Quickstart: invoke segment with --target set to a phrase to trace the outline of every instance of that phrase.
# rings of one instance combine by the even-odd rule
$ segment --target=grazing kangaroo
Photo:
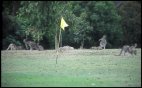
[[[121,50],[119,55],[121,55],[124,50],[124,56],[126,52],[130,53],[131,55],[135,54],[136,56],[137,52],[136,49],[137,45],[135,42],[135,44],[131,46],[127,45],[124,45]]]

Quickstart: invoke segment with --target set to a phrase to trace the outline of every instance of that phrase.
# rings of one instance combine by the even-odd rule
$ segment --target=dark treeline
[[[2,29],[3,27],[2,36],[2,49],[6,49],[10,43],[13,43],[17,45],[21,45],[24,46],[23,41],[23,39],[27,38],[36,42],[40,43],[46,49],[54,49],[57,45],[57,36],[60,29],[60,25],[61,17],[63,17],[68,24],[69,26],[65,28],[65,31],[62,30],[62,36],[61,41],[62,41],[61,45],[63,46],[67,45],[71,46],[75,48],[83,47],[84,48],[89,48],[93,46],[99,46],[99,42],[98,40],[105,34],[107,37],[107,43],[108,41],[106,48],[118,48],[122,47],[122,45],[126,44],[130,45],[136,43],[138,44],[138,47],[141,47],[141,1],[3,1],[2,18],[3,22]]]

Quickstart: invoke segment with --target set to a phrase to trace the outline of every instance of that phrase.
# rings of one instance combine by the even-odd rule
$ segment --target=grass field
[[[56,65],[56,55],[55,50],[51,50],[39,51],[35,50],[31,52],[28,50],[10,51],[1,51],[1,83],[2,87],[6,87],[10,86],[15,87],[39,87],[41,86],[54,87],[58,86],[63,87],[75,86],[80,87],[84,86],[87,87],[135,87],[140,87],[141,85],[141,49],[137,49],[138,54],[135,56],[131,56],[130,54],[126,54],[126,56],[114,56],[120,53],[120,49],[116,49],[96,50],[85,49],[83,50],[73,50],[64,52],[59,54],[58,62]]]

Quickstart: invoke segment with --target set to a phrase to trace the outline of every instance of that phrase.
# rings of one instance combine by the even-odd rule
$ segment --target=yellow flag
[[[65,27],[69,26],[65,21],[62,16],[61,21],[60,27],[64,30]]]

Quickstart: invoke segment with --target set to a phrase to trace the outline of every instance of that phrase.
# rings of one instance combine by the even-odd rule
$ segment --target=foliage
[[[20,26],[17,21],[15,16],[11,13],[10,12],[12,11],[7,8],[12,8],[13,6],[14,5],[9,5],[9,7],[5,8],[2,13],[3,19],[2,17],[3,23],[2,29],[3,27],[2,36],[2,42],[3,40],[2,45],[3,47],[1,48],[6,49],[10,43],[15,43],[17,45],[22,45],[21,41],[23,34],[23,33],[20,29],[19,31],[20,27]],[[5,3],[8,4],[10,3]]]
[[[107,35],[107,42],[108,40],[107,48],[115,48],[120,47],[124,44],[127,44],[137,42],[139,46],[140,44],[141,46],[141,20],[140,22],[141,16],[140,10],[141,8],[141,3],[139,2],[123,2],[118,9],[116,5],[115,5],[113,1],[75,1],[77,2],[71,1],[65,1],[61,2],[57,1],[19,1],[17,2],[13,1],[9,1],[11,2],[4,1],[3,3],[3,7],[4,9],[2,13],[3,17],[3,49],[8,46],[9,43],[13,42],[19,45],[23,45],[23,39],[26,38],[30,39],[34,41],[39,42],[46,48],[50,49],[57,48],[58,36],[59,38],[60,25],[61,17],[63,17],[69,26],[65,28],[65,31],[61,30],[62,35],[61,40],[61,46],[68,45],[72,46],[76,48],[82,47],[83,48],[89,48],[92,46],[97,46],[99,45],[99,41],[98,41],[104,34]]]
[[[140,47],[141,45],[141,19],[140,21],[141,17],[141,3],[137,1],[127,1],[123,2],[119,9],[119,12],[122,17],[121,25],[123,26],[123,33],[124,37],[123,41],[127,44],[139,43],[138,44]]]
[[[89,1],[79,1],[78,3],[74,2],[73,5],[73,12],[77,17],[78,18],[75,23],[76,29],[76,31],[74,32],[76,36],[74,39],[77,43],[82,41],[86,41],[85,42],[86,47],[97,46],[99,45],[98,39],[102,37],[102,35],[106,34],[108,37],[108,48],[110,48],[118,46],[121,44],[122,32],[120,22],[121,17],[118,14],[113,2],[99,1],[101,2]]]
[[[105,35],[103,34],[107,35],[107,39],[108,43],[107,47],[115,47],[121,44],[120,41],[122,35],[120,21],[121,17],[118,14],[113,2],[107,1],[102,1],[98,2],[94,2],[95,5],[91,5],[90,7],[91,2],[88,3],[90,3],[88,7],[89,7],[89,10],[91,9],[90,8],[94,8],[92,9],[91,10],[91,11],[88,12],[90,12],[88,18],[91,22],[90,23],[92,27],[93,25],[93,29],[94,29],[92,34],[93,34],[94,39],[98,41],[95,42],[99,41],[97,40],[103,36],[101,35]],[[97,35],[99,36],[96,36]],[[109,45],[111,46],[108,46]]]
[[[26,36],[31,36],[33,40],[39,42],[41,39],[42,41],[43,35],[44,35],[46,31],[45,32],[46,28],[46,24],[44,22],[48,21],[46,19],[45,21],[45,16],[47,15],[44,10],[45,9],[41,9],[42,7],[40,6],[45,5],[41,2],[29,2],[31,1],[26,2],[22,1],[24,2],[21,2],[22,7],[20,8],[18,13],[17,18],[21,24],[20,24],[22,28],[25,32]]]

